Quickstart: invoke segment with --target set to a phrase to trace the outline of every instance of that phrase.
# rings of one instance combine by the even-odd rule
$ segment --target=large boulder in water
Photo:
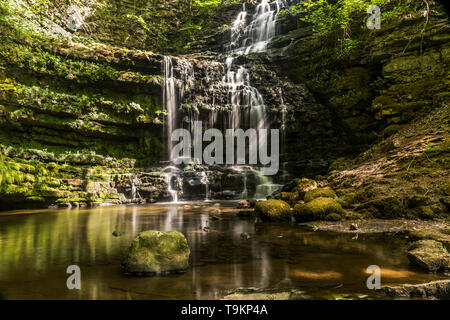
[[[154,230],[140,232],[133,241],[128,249],[126,256],[122,264],[123,268],[126,274],[147,275],[156,275],[180,272],[184,271],[188,268],[190,251],[186,238],[183,234],[175,230],[166,232]]]
[[[264,201],[260,201],[256,203],[254,211],[256,216],[262,220],[278,221],[281,220],[290,220],[291,216],[291,212],[289,204],[284,201],[280,200],[271,199]]]
[[[426,271],[430,272],[434,272],[442,270],[450,269],[450,255],[444,247],[442,243],[432,240],[419,240],[411,244],[407,256],[411,263],[421,268]]]

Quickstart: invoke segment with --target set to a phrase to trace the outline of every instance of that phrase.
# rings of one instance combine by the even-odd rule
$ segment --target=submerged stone
[[[190,251],[186,238],[183,234],[175,230],[166,232],[154,230],[140,232],[133,241],[128,249],[126,256],[122,264],[123,269],[127,274],[146,275],[157,275],[184,271],[188,268]]]

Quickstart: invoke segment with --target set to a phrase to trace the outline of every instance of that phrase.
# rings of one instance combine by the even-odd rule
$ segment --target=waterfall
[[[247,13],[245,3],[243,4],[243,8],[234,22],[231,32],[231,41],[229,47],[231,50],[240,54],[246,54],[254,52],[263,52],[267,49],[267,45],[275,35],[276,29],[276,24],[277,16],[281,9],[287,6],[287,2],[284,0],[276,0],[269,3],[267,0],[261,0],[257,7],[250,23],[246,25],[246,19]]]
[[[247,128],[262,129],[270,129],[266,107],[263,97],[257,89],[250,84],[251,75],[249,70],[241,63],[239,57],[249,53],[265,52],[267,45],[275,35],[277,15],[279,11],[287,5],[285,0],[276,0],[269,2],[262,0],[256,7],[253,15],[249,17],[248,11],[244,3],[241,11],[233,22],[230,32],[230,41],[224,54],[223,74],[221,84],[226,86],[227,104],[216,109],[215,104],[215,89],[213,83],[210,83],[210,70],[206,70],[206,82],[205,86],[212,96],[211,107],[208,124],[210,127],[214,127],[218,119],[222,119],[217,115],[224,106],[228,113],[224,120],[223,127],[229,129]],[[167,117],[164,130],[166,137],[166,160],[172,162],[171,152],[173,144],[170,138],[172,131],[176,129],[178,124],[187,123],[191,132],[194,121],[199,120],[199,113],[196,106],[187,106],[188,116],[182,119],[177,117],[178,108],[184,108],[183,101],[187,98],[192,98],[196,90],[191,90],[196,83],[193,64],[186,59],[163,56],[162,69],[164,75],[163,90],[163,102]],[[167,185],[167,191],[171,196],[173,202],[177,202],[181,183],[181,176],[185,177],[181,170],[173,166],[163,168],[163,172]],[[255,196],[262,198],[270,194],[279,185],[274,185],[270,177],[262,176],[259,171],[255,174],[259,183]],[[202,172],[201,183],[205,185],[207,199],[209,192],[209,183],[206,172]],[[246,185],[243,196],[249,196]],[[173,182],[179,184],[174,188]],[[220,68],[218,62],[216,67]]]
[[[201,174],[202,178],[201,179],[201,183],[205,185],[205,200],[209,200],[209,181],[207,175],[205,171],[202,171]]]
[[[250,84],[250,71],[244,66],[236,63],[236,58],[245,54],[257,52],[263,52],[267,49],[267,45],[275,35],[275,31],[277,15],[281,9],[288,5],[285,0],[276,0],[269,3],[265,0],[260,1],[251,20],[247,25],[247,11],[245,3],[244,3],[241,11],[233,23],[230,33],[230,42],[227,46],[227,54],[225,62],[225,73],[223,80],[228,89],[228,99],[231,110],[229,120],[229,125],[233,128],[239,128],[241,124],[241,107],[249,107],[249,123],[251,128],[258,129],[269,129],[269,125],[266,112],[266,106],[263,98],[257,89]],[[259,183],[255,195],[256,198],[263,198],[279,188],[279,185],[273,184],[271,178],[263,176],[258,172],[256,173]],[[242,196],[246,195],[247,191],[245,186]],[[246,175],[243,180],[246,182]],[[283,119],[285,115],[283,112]]]
[[[163,95],[163,102],[165,110],[167,113],[167,119],[165,122],[165,131],[167,143],[166,148],[167,155],[167,159],[171,160],[171,154],[172,146],[171,135],[172,131],[176,128],[176,109],[177,103],[175,87],[175,83],[173,75],[173,65],[171,57],[164,56],[163,61],[163,72],[164,76]]]
[[[180,183],[178,176],[179,169],[173,166],[168,166],[163,169],[163,174],[165,178],[165,181],[167,185],[167,190],[171,197],[174,203],[178,202],[178,192],[175,188],[174,190],[172,179],[173,181],[173,177],[176,177],[177,187],[181,184]]]

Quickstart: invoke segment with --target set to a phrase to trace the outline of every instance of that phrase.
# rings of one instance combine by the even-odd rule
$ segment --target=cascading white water
[[[172,146],[171,135],[172,131],[176,128],[176,111],[177,103],[174,77],[173,76],[173,65],[171,57],[164,56],[163,61],[163,72],[164,76],[163,95],[163,102],[165,109],[167,113],[167,119],[165,122],[165,131],[167,144],[166,147],[167,158],[172,161],[171,154]]]
[[[168,166],[163,169],[163,174],[165,178],[165,181],[167,185],[167,190],[171,197],[174,203],[178,202],[178,191],[174,189],[173,190],[172,180],[175,176],[177,180],[177,184],[181,184],[180,183],[178,175],[179,169],[173,166]]]
[[[257,89],[250,84],[250,74],[247,68],[236,63],[236,57],[253,52],[262,52],[267,49],[267,45],[275,35],[277,14],[288,4],[283,0],[276,0],[269,3],[265,0],[262,0],[257,6],[251,21],[247,25],[247,10],[244,2],[242,10],[238,15],[231,28],[230,42],[227,47],[228,51],[225,63],[225,74],[222,81],[228,86],[228,100],[232,108],[229,121],[231,128],[239,128],[241,120],[241,107],[250,107],[249,119],[250,127],[256,129],[269,129],[266,112],[266,106],[263,98]],[[263,198],[276,190],[280,186],[272,183],[271,178],[264,176],[258,173],[257,175],[259,182],[256,192],[255,197]]]
[[[136,199],[136,190],[135,179],[132,179],[131,182],[131,199],[133,203]]]
[[[233,23],[230,42],[227,48],[227,53],[222,81],[228,89],[228,105],[231,106],[226,127],[232,129],[248,127],[256,129],[269,129],[264,99],[257,89],[250,84],[250,74],[248,69],[237,62],[239,56],[254,52],[262,52],[267,49],[267,45],[275,35],[276,20],[278,12],[287,5],[285,0],[276,0],[269,2],[262,0],[257,6],[251,19],[247,19],[248,13],[245,4]],[[186,94],[195,82],[194,67],[188,60],[168,57],[164,57],[163,62],[164,83],[163,88],[163,101],[167,116],[165,127],[167,155],[167,160],[172,161],[170,152],[173,146],[170,136],[173,130],[177,128],[177,110]],[[175,175],[179,181],[179,170],[171,166],[163,169],[169,192],[174,202],[178,201],[178,192],[172,188],[172,180]],[[271,184],[271,178],[263,176],[257,174],[260,186],[257,188],[256,197],[263,197],[271,193],[272,189],[279,186]],[[214,127],[218,118],[218,111],[213,108],[209,123],[210,127]],[[193,127],[193,122],[198,120],[199,114],[191,111],[189,116],[191,131]],[[208,180],[204,171],[201,181],[206,187],[206,197],[208,197]],[[174,63],[180,78],[177,88],[174,76]],[[210,89],[213,95],[212,105],[214,108],[214,88],[211,84]],[[244,114],[249,118],[242,119],[242,113],[244,109],[248,110]],[[205,76],[208,78],[208,71]]]

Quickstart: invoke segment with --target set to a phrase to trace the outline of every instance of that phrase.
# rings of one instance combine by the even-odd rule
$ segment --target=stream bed
[[[173,203],[132,206],[102,207],[85,209],[33,210],[4,212],[0,213],[0,299],[220,299],[230,290],[245,287],[254,287],[262,289],[301,290],[305,298],[334,299],[344,297],[387,298],[367,288],[366,281],[369,276],[365,271],[369,265],[381,266],[381,285],[410,283],[415,284],[447,278],[442,275],[426,274],[410,266],[406,256],[406,241],[382,234],[356,234],[314,231],[304,226],[286,223],[254,223],[253,219],[236,217],[236,202]],[[178,230],[186,236],[191,250],[190,267],[186,273],[159,277],[128,277],[123,274],[120,267],[121,258],[132,240],[140,231],[153,230]],[[65,271],[69,265],[78,265],[81,270],[81,290],[67,290],[66,282],[69,275]],[[219,220],[209,219],[213,211],[219,216]],[[242,236],[245,231],[251,238]]]

